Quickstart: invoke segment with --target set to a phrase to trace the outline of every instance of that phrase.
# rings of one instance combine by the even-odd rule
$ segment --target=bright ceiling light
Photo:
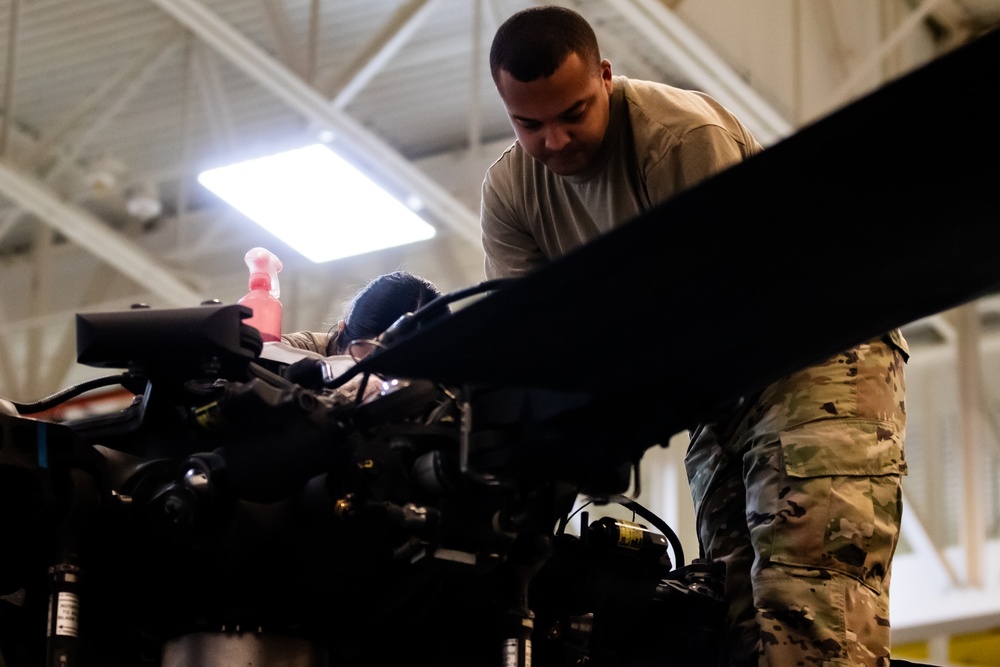
[[[324,145],[317,144],[202,172],[198,178],[200,183],[248,217],[312,261],[318,263],[428,239],[434,236],[435,229],[410,209]]]

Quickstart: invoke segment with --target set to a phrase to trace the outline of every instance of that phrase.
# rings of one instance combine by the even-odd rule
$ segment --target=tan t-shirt
[[[517,277],[628,221],[692,185],[763,149],[736,117],[715,100],[705,94],[651,82],[615,77],[611,96],[609,128],[593,166],[584,173],[565,178],[553,173],[526,153],[516,142],[487,171],[482,190],[481,217],[486,277]]]

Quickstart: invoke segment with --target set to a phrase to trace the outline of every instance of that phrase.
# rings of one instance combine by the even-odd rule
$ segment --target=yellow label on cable
[[[225,421],[220,414],[217,401],[212,403],[196,408],[194,412],[195,421],[202,429],[211,430],[221,428]]]
[[[618,540],[618,546],[623,548],[637,551],[642,547],[644,531],[635,524],[621,521],[616,521],[618,528],[619,535]]]

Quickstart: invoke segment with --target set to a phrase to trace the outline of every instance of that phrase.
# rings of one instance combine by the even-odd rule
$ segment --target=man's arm
[[[659,203],[713,176],[761,150],[760,146],[751,136],[735,137],[726,129],[717,125],[704,125],[686,133],[680,141],[649,169],[646,175],[647,190],[651,203]]]
[[[488,279],[512,277],[520,277],[546,262],[546,258],[523,222],[519,220],[510,204],[502,198],[493,186],[488,174],[482,189],[481,214],[482,241],[485,254],[485,274]]]

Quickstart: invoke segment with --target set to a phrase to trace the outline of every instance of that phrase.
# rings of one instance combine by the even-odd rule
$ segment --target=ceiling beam
[[[923,25],[929,14],[942,4],[943,0],[924,0],[879,46],[874,53],[869,56],[866,61],[854,69],[850,76],[834,90],[828,98],[823,108],[831,108],[846,104],[858,94],[858,88],[861,83],[882,65],[887,55],[894,49],[917,28]]]
[[[89,213],[63,201],[45,185],[33,177],[25,175],[5,163],[0,162],[0,191],[24,209],[31,212],[48,225],[61,232],[79,246],[100,258],[134,281],[167,301],[170,305],[188,307],[199,304],[204,297],[180,280],[154,257],[135,244],[127,240]]]
[[[39,166],[49,155],[88,115],[108,104],[108,101],[120,96],[121,91],[133,88],[136,80],[145,81],[175,49],[180,40],[179,30],[173,28],[162,35],[151,44],[141,56],[124,64],[122,68],[73,107],[52,127],[46,128],[27,156],[19,162],[26,169],[33,170]]]
[[[0,158],[6,157],[11,129],[15,125],[14,104],[14,94],[16,67],[18,28],[18,20],[20,13],[20,0],[13,0],[10,4],[7,38],[7,49],[4,80],[0,102],[0,110],[3,114],[0,118]]]
[[[3,378],[0,382],[0,398],[7,397],[17,397],[22,395],[21,375],[18,370],[18,365],[14,362],[15,356],[11,352],[8,335],[0,336],[0,378]],[[3,295],[0,293],[0,322],[10,322],[5,309]]]
[[[702,41],[673,11],[657,0],[607,0],[638,31],[652,41],[685,75],[734,112],[762,144],[769,145],[791,134],[795,128],[741,77],[709,46]]]
[[[200,47],[191,54],[197,66],[192,66],[190,72],[199,91],[199,97],[210,134],[219,146],[229,150],[237,145],[237,134],[230,110],[231,106],[223,86],[223,81],[214,52]]]
[[[993,630],[1000,626],[1000,584],[995,576],[990,577],[985,587],[959,585],[954,587],[946,580],[939,578],[936,568],[929,569],[927,560],[920,554],[895,554],[893,561],[890,606],[893,645],[921,641],[937,635],[954,635]],[[952,563],[961,563],[965,557],[961,546],[948,546],[943,555]],[[990,540],[987,545],[990,561],[995,562],[1000,553],[1000,540]]]
[[[908,497],[905,488],[901,490],[903,503],[905,509],[901,523],[901,534],[911,547],[915,556],[920,558],[926,563],[928,574],[950,586],[959,586],[963,582],[941,548],[931,536],[917,510],[918,505],[913,504]]]
[[[289,19],[286,3],[269,0],[259,0],[260,7],[264,10],[267,24],[274,37],[274,48],[280,59],[287,67],[304,75],[308,72],[307,55],[301,47],[301,41],[296,34]]]
[[[962,519],[960,526],[960,538],[964,547],[965,559],[965,584],[982,589],[985,585],[987,574],[986,544],[989,519],[983,499],[988,497],[988,485],[984,463],[989,460],[984,443],[981,414],[983,388],[981,338],[982,320],[975,302],[969,302],[946,313],[953,317],[958,334],[956,346],[959,410],[958,436],[961,447],[958,453],[961,463]]]
[[[428,211],[475,247],[481,249],[481,235],[478,215],[417,168],[386,142],[348,115],[336,109],[322,94],[196,0],[150,0],[238,68],[319,127],[331,130],[336,135],[335,144],[341,144],[353,154],[371,162],[370,166],[393,185],[420,199]]]
[[[424,22],[429,14],[440,4],[440,0],[411,0],[400,8],[349,65],[338,71],[333,79],[318,87],[331,95],[334,108],[342,111],[369,82],[373,79],[410,39]]]

